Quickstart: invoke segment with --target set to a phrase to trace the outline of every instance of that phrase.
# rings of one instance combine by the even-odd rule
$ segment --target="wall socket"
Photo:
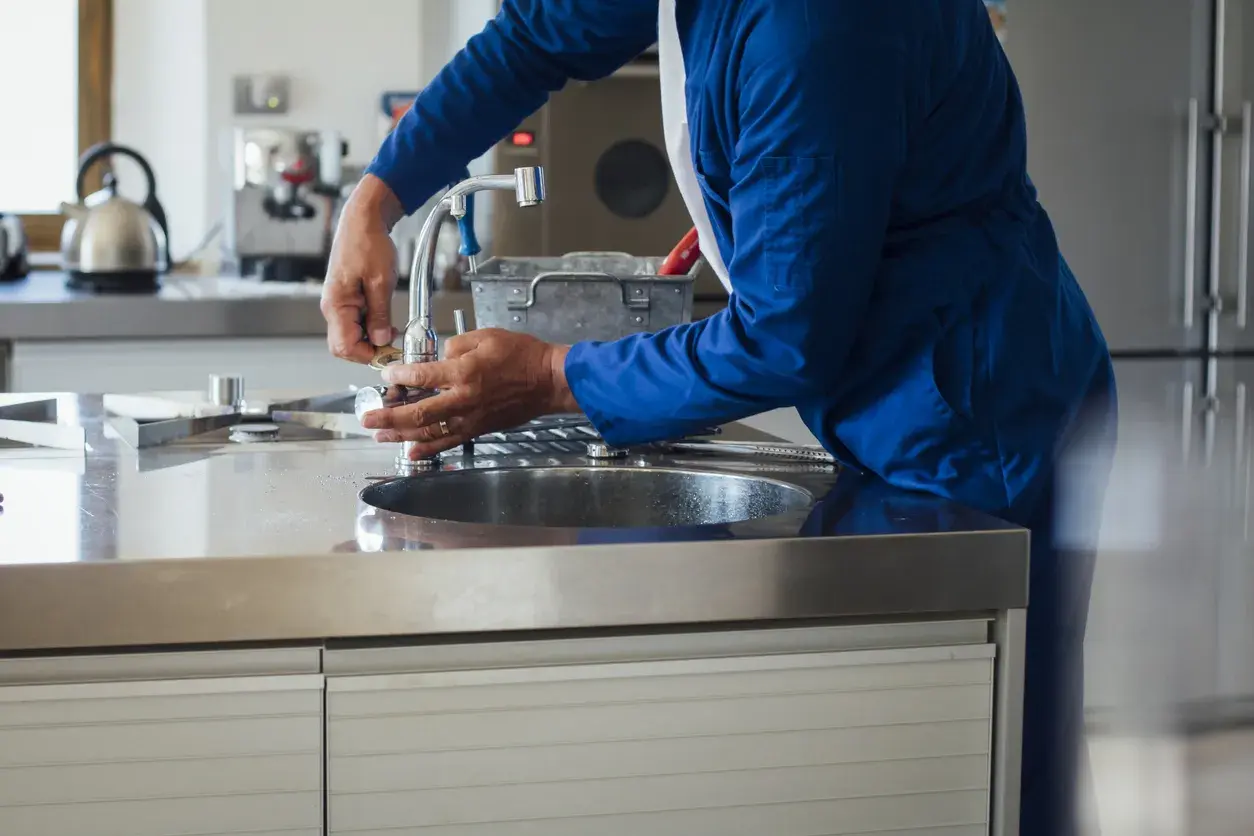
[[[291,82],[289,77],[280,75],[241,75],[234,78],[234,111],[236,115],[277,114],[286,114],[289,108]]]

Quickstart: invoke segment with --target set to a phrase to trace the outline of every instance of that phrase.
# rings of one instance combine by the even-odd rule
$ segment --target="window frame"
[[[79,154],[96,144],[112,137],[113,48],[114,0],[78,0],[78,50],[77,129]],[[20,214],[32,252],[46,252],[59,250],[61,231],[66,219],[60,213]],[[88,180],[88,189],[94,190],[100,187],[102,173],[97,169]]]

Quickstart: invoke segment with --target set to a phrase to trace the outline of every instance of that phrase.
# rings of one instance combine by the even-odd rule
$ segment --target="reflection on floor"
[[[1086,803],[1087,836],[1210,836],[1250,836],[1254,831],[1254,728],[1202,732],[1186,736],[1138,737],[1090,736],[1089,747],[1093,793]]]

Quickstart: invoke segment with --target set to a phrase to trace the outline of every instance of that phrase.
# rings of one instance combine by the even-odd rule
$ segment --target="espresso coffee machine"
[[[347,144],[337,132],[263,128],[237,128],[233,134],[231,193],[228,200],[224,231],[225,266],[244,276],[270,281],[303,281],[325,277],[331,241],[345,189],[343,161],[348,152]]]

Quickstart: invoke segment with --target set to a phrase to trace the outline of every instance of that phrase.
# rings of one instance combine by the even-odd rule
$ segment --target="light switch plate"
[[[289,108],[291,83],[287,76],[275,75],[242,75],[234,77],[234,111],[236,115],[275,114],[286,114]]]

